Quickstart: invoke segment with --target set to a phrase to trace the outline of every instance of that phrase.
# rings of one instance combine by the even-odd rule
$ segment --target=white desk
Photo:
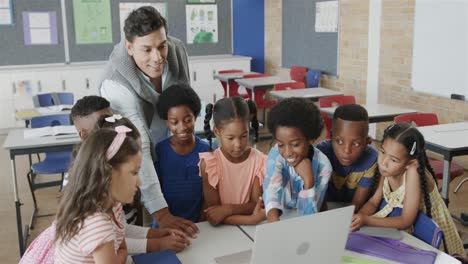
[[[182,263],[195,264],[206,264],[215,263],[214,258],[239,252],[251,249],[254,243],[236,226],[223,225],[215,227],[207,222],[196,223],[200,231],[197,235],[197,238],[192,240],[192,246],[177,254],[177,256]]]
[[[289,78],[285,77],[277,76],[269,76],[267,77],[252,78],[242,79],[236,79],[235,81],[240,85],[252,90],[252,100],[254,100],[255,90],[256,89],[272,89],[275,84],[290,82],[295,82]]]
[[[233,73],[215,74],[214,73],[213,78],[222,81],[226,82],[226,94],[229,98],[230,84],[229,82],[234,80],[237,79],[243,78],[244,75],[255,74],[259,74],[256,72],[241,72],[237,73]]]
[[[438,264],[461,263],[459,261],[447,254],[437,249],[436,249],[415,237],[403,231],[400,231],[403,237],[401,241],[407,244],[424,250],[428,250],[433,251],[438,253],[435,263]],[[343,256],[346,256],[355,258],[366,259],[388,263],[397,263],[387,260],[376,257],[363,254],[345,249]],[[255,232],[256,226],[239,226],[245,232],[247,236],[253,240],[255,236]],[[291,218],[298,217],[296,210],[285,210],[283,214],[280,218],[280,221],[285,220]],[[330,206],[336,208],[335,204]],[[331,227],[326,228],[332,228]]]
[[[442,196],[448,205],[448,198],[451,160],[455,156],[468,155],[468,122],[463,122],[457,123],[436,125],[432,126],[418,127],[418,129],[424,136],[426,143],[426,149],[436,152],[444,156],[443,182],[442,187]]]
[[[403,114],[414,113],[418,112],[417,110],[388,105],[386,104],[364,104],[363,107],[367,110],[369,118],[369,123],[373,123],[393,121],[394,117]],[[328,116],[332,117],[337,107],[327,107],[325,108],[320,108],[321,111],[326,112]]]
[[[13,189],[15,202],[17,223],[19,247],[20,255],[23,255],[29,230],[36,212],[35,209],[31,218],[30,225],[26,225],[23,233],[23,229],[21,215],[21,203],[18,192],[17,181],[17,174],[16,169],[15,156],[46,152],[63,151],[71,151],[74,145],[80,142],[78,135],[74,136],[70,135],[52,136],[28,139],[24,139],[23,132],[26,129],[16,129],[10,131],[3,145],[3,148],[9,151],[11,163]],[[32,162],[31,157],[29,158],[30,166]]]
[[[307,88],[303,89],[295,89],[276,91],[271,91],[270,94],[273,97],[280,100],[293,97],[300,97],[310,99],[315,101],[322,97],[335,96],[339,95],[343,95],[343,93],[336,91],[324,88]]]

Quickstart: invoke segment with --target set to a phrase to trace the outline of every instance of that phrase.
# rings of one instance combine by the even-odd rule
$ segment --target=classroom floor
[[[1,263],[18,263],[19,257],[15,211],[12,184],[11,167],[8,154],[4,149],[0,149],[0,163],[2,170],[0,180],[0,237],[4,237],[0,241],[0,253]],[[58,187],[52,187],[36,191],[39,209],[39,215],[49,215],[37,218],[35,222],[35,227],[30,233],[28,240],[29,243],[41,232],[48,227],[53,219],[53,215],[56,211],[57,201]],[[22,156],[17,159],[17,169],[19,192],[21,202],[25,204],[22,207],[22,214],[23,224],[28,223],[32,212],[32,199],[29,190],[26,178],[28,163],[27,156]],[[468,212],[468,182],[455,194],[450,191],[450,204],[449,208],[451,213],[459,216],[462,211]],[[463,241],[468,241],[468,227],[460,224],[456,222],[457,227],[462,236]],[[271,140],[264,140],[257,144],[258,149],[265,153],[268,152]],[[449,186],[452,191],[458,183],[465,177],[468,177],[468,171],[465,171],[464,176],[454,179]],[[2,146],[7,135],[0,135],[0,146]]]

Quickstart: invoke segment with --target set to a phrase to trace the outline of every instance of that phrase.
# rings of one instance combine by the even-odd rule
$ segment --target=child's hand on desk
[[[265,210],[262,198],[260,196],[253,211],[251,215],[253,218],[255,223],[259,223],[267,219]]]
[[[150,252],[167,250],[171,250],[177,253],[182,251],[187,247],[191,245],[191,242],[186,235],[182,232],[178,230],[167,229],[167,235],[157,238],[152,238],[148,239],[147,244],[147,251]]]
[[[315,181],[313,173],[311,164],[311,160],[309,158],[305,158],[297,164],[294,168],[297,174],[303,179],[304,183],[304,189],[309,189],[313,187]]]
[[[159,221],[158,222],[159,226],[161,227],[180,230],[184,232],[193,238],[196,238],[196,233],[200,232],[199,231],[198,227],[192,222],[189,220],[169,214],[168,214]]]
[[[204,210],[205,211],[207,220],[213,225],[217,225],[221,223],[225,218],[231,215],[230,211],[228,210],[230,209],[225,206],[211,206]]]
[[[357,213],[359,214],[354,214],[352,218],[351,229],[351,231],[355,231],[359,229],[361,227],[365,225],[366,225],[366,221],[367,217],[366,215],[361,214]]]
[[[178,234],[183,236],[187,236],[181,231],[176,229],[164,228],[152,228],[148,231],[147,238],[158,238],[170,235],[173,233]]]

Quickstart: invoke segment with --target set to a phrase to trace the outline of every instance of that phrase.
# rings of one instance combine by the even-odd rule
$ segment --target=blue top
[[[171,214],[190,220],[193,222],[198,222],[203,201],[202,179],[199,175],[199,153],[209,151],[209,144],[195,136],[195,147],[188,155],[180,155],[175,152],[171,146],[169,137],[156,145],[156,153],[158,160],[154,163],[165,199],[168,204],[168,208]]]
[[[266,213],[270,210],[274,208],[278,209],[282,214],[283,208],[298,209],[298,215],[308,215],[316,213],[320,210],[327,188],[328,183],[331,176],[332,169],[329,160],[321,151],[314,147],[312,147],[310,155],[312,169],[315,182],[314,186],[309,189],[303,189],[304,182],[301,177],[297,174],[293,167],[289,166],[286,160],[279,152],[277,145],[275,145],[268,154],[265,179],[263,183],[263,197]]]
[[[329,186],[328,184],[327,199],[328,201],[341,202],[351,202],[354,196],[354,194],[358,186],[365,188],[371,187],[376,168],[377,168],[377,159],[378,153],[374,148],[368,145],[363,151],[358,159],[354,163],[349,166],[343,166],[338,160],[334,152],[331,140],[324,140],[316,146],[328,157],[333,169],[332,177]]]

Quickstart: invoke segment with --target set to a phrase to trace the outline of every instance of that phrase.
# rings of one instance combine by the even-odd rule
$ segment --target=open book
[[[73,126],[56,126],[52,127],[48,126],[47,127],[28,129],[24,130],[24,137],[25,139],[29,138],[33,138],[47,136],[54,136],[64,134],[71,134],[78,135],[78,133],[75,127]]]
[[[57,105],[46,107],[42,107],[36,108],[39,113],[42,114],[47,114],[59,112],[67,110],[72,110],[70,109],[74,106],[72,105],[67,105],[63,104],[61,105]]]

